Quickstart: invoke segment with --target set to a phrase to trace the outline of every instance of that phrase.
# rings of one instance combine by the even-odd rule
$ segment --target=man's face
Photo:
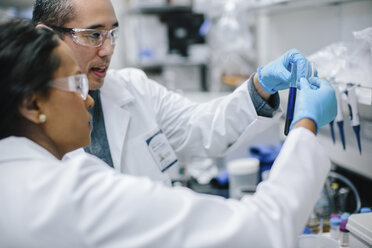
[[[87,75],[89,80],[90,90],[100,89],[103,85],[107,70],[115,47],[110,43],[110,39],[107,37],[101,47],[89,47],[76,44],[72,39],[72,35],[66,34],[64,40],[72,50],[83,73]],[[71,0],[74,5],[74,13],[76,17],[71,21],[65,24],[64,27],[69,28],[89,29],[110,30],[118,26],[118,22],[112,5],[110,0]]]

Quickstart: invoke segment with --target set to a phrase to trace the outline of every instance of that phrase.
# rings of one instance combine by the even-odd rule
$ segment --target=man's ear
[[[18,108],[21,115],[28,120],[34,123],[39,124],[40,122],[39,117],[41,113],[37,103],[37,97],[35,93],[33,93],[31,94],[25,98],[23,100],[19,106]]]

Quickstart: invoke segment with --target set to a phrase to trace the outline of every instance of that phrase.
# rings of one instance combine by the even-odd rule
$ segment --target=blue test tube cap
[[[347,221],[350,215],[349,213],[343,213],[340,218],[341,218],[341,221]]]
[[[339,226],[341,221],[340,217],[332,217],[330,220],[330,225],[335,226]]]
[[[222,186],[227,184],[229,180],[229,175],[227,171],[222,171],[224,172],[220,172],[216,177],[216,180],[218,184]]]
[[[363,207],[360,209],[360,213],[368,213],[372,211],[371,208],[367,207]]]

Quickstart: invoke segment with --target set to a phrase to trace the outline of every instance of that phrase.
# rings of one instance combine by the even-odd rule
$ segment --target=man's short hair
[[[33,11],[33,15],[32,20],[33,24],[36,25],[41,23],[50,26],[58,26],[62,27],[68,22],[74,19],[75,17],[73,9],[73,4],[72,0],[35,0]]]

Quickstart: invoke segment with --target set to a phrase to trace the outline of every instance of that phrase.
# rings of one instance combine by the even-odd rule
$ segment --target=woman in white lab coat
[[[169,188],[145,178],[138,178],[118,173],[93,156],[83,154],[65,161],[61,160],[64,154],[89,143],[90,117],[87,111],[94,103],[87,93],[87,80],[80,72],[69,48],[48,30],[36,30],[26,21],[12,21],[0,25],[0,69],[2,73],[0,99],[0,247],[224,247],[293,247],[318,196],[330,167],[330,162],[315,138],[316,129],[334,118],[336,111],[334,91],[326,80],[311,79],[314,86],[310,88],[307,80],[301,80],[301,88],[296,107],[294,126],[287,139],[267,181],[259,186],[255,195],[240,201],[195,193],[185,188]]]

